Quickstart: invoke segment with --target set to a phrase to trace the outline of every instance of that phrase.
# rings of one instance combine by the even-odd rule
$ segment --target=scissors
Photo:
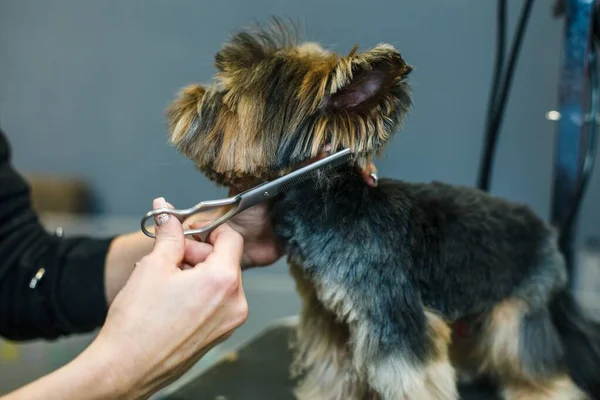
[[[204,212],[227,206],[233,206],[229,211],[204,227],[184,231],[184,236],[192,236],[198,240],[205,242],[212,231],[222,224],[243,211],[266,200],[270,199],[315,176],[319,173],[330,171],[351,161],[354,154],[348,149],[344,149],[274,180],[266,182],[237,195],[228,198],[201,202],[191,208],[183,209],[160,208],[148,212],[141,221],[141,228],[144,234],[152,238],[157,237],[146,228],[147,221],[160,214],[169,214],[175,216],[182,223],[193,214]]]

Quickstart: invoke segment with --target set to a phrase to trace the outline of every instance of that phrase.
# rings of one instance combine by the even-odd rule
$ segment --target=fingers
[[[228,270],[235,269],[236,273],[241,272],[241,263],[243,251],[243,240],[242,236],[227,224],[223,224],[215,229],[210,235],[208,240],[212,245],[204,243],[204,245],[211,246],[212,250],[202,263],[197,264],[195,269],[199,270],[203,270],[207,267],[215,267],[217,271],[221,274]],[[202,257],[204,249],[198,249],[200,258]]]
[[[204,262],[212,252],[225,253],[229,251],[233,248],[236,249],[240,247],[239,242],[242,242],[241,246],[243,250],[243,241],[242,237],[230,239],[232,235],[239,236],[232,228],[225,224],[215,229],[211,234],[207,243],[201,242],[197,236],[195,241],[186,239],[184,260],[187,264],[195,265]],[[220,215],[219,209],[215,211],[201,216],[189,225],[190,230],[200,228],[213,221]],[[225,237],[218,240],[227,243],[219,245],[224,249],[215,249],[213,245],[217,242],[217,237],[224,233]],[[236,262],[237,256],[236,252],[239,250],[235,250],[230,255],[230,260]],[[211,258],[220,258],[219,254]]]
[[[155,217],[156,231],[156,238],[154,246],[153,253],[160,256],[168,263],[173,263],[178,264],[183,260],[185,249],[185,240],[181,223],[176,217],[168,214],[160,214]],[[164,208],[174,208],[167,204],[164,198],[158,198],[153,201],[153,209]]]
[[[241,235],[227,224],[222,224],[212,232],[209,237],[209,242],[212,243],[214,250],[209,257],[223,262],[234,263],[239,266],[241,263],[244,243]]]
[[[185,246],[184,262],[193,266],[198,264],[204,262],[209,255],[213,252],[213,247],[210,243],[205,243],[194,240],[186,239]]]
[[[184,264],[188,266],[197,266],[200,264],[205,264],[204,266],[200,265],[200,269],[209,264],[222,271],[230,268],[241,269],[241,263],[244,245],[242,236],[227,224],[223,224],[215,229],[210,235],[208,239],[209,243],[204,243],[186,239],[185,246]],[[191,268],[181,268],[185,270]]]

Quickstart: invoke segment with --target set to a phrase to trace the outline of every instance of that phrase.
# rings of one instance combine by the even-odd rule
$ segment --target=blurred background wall
[[[447,1],[250,0],[205,1],[173,0],[84,1],[80,0],[0,0],[0,124],[12,142],[15,166],[24,173],[54,175],[76,178],[90,187],[95,215],[129,218],[134,223],[122,225],[124,229],[138,229],[137,219],[150,208],[153,197],[164,196],[176,206],[184,207],[225,194],[193,169],[192,165],[167,145],[164,109],[183,84],[211,81],[214,71],[211,58],[232,31],[255,20],[263,21],[272,15],[290,16],[302,24],[305,38],[346,54],[356,42],[364,50],[382,41],[395,45],[415,68],[411,78],[415,104],[402,133],[393,140],[384,159],[378,164],[380,175],[416,181],[438,180],[474,186],[480,154],[484,119],[492,71],[495,37],[496,4],[492,1],[455,0]],[[555,126],[543,116],[556,105],[563,22],[551,19],[551,1],[536,1],[516,72],[499,145],[492,193],[531,204],[544,217],[548,216]],[[582,236],[600,233],[600,172],[596,171],[584,204],[580,224]],[[509,32],[513,32],[522,0],[509,1]]]

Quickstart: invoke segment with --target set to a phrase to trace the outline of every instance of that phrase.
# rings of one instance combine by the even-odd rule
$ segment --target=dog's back
[[[327,188],[314,192],[312,187],[308,186],[286,196],[283,224],[278,227],[284,236],[294,236],[294,241],[306,245],[314,241],[320,253],[327,252],[317,240],[335,227],[341,246],[355,246],[366,249],[361,255],[376,262],[376,254],[389,254],[388,264],[400,274],[406,275],[419,289],[424,304],[451,320],[492,307],[496,303],[513,295],[543,274],[544,291],[549,293],[566,283],[563,261],[557,258],[554,233],[528,206],[493,197],[478,190],[435,182],[428,184],[413,183],[384,179],[374,188],[367,187],[358,175],[350,174],[333,180]],[[346,260],[356,265],[357,260]],[[285,227],[294,231],[285,232]]]

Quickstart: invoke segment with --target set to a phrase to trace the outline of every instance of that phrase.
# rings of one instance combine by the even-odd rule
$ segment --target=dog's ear
[[[395,86],[412,71],[412,67],[405,63],[399,52],[389,45],[382,44],[364,53],[356,54],[357,48],[355,47],[348,56],[340,59],[332,72],[331,77],[330,95],[325,97],[323,107],[327,111],[331,113],[356,113],[367,112],[380,103]]]

